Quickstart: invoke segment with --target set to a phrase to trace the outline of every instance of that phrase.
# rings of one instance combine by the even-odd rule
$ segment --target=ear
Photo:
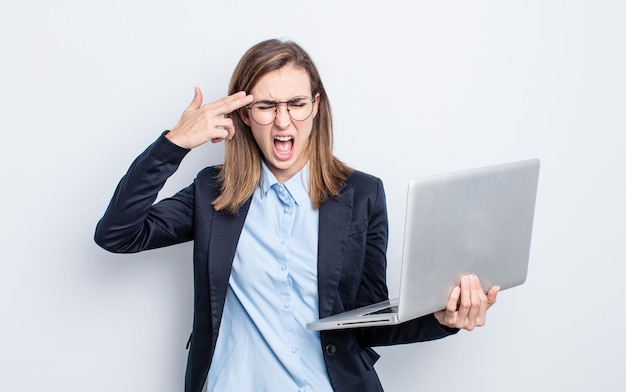
[[[317,116],[319,108],[321,97],[319,93],[318,92],[315,96],[315,101],[313,105],[314,105],[312,117],[314,118]]]
[[[251,127],[250,122],[249,114],[249,110],[245,107],[243,107],[239,109],[238,110],[239,115],[244,123],[249,127]]]

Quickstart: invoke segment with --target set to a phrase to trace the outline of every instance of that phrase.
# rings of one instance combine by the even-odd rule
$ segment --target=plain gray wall
[[[297,41],[309,51],[319,67],[331,98],[336,122],[336,154],[349,164],[383,178],[388,196],[390,227],[388,282],[392,295],[397,293],[406,183],[411,177],[535,157],[543,160],[527,284],[502,293],[484,328],[440,341],[379,349],[382,357],[376,366],[387,391],[439,390],[490,391],[564,390],[579,391],[612,391],[626,388],[623,288],[626,272],[623,239],[626,229],[626,188],[624,184],[626,115],[625,3],[619,0],[419,1],[247,1],[227,2],[179,0],[33,1],[0,0],[1,225],[0,250],[0,391],[181,391],[192,316],[191,246],[187,244],[136,255],[110,255],[92,242],[93,230],[117,183],[133,159],[164,130],[173,126],[191,99],[195,84],[204,90],[206,102],[224,96],[235,63],[249,46],[265,38],[282,37]],[[162,192],[167,195],[187,185],[202,167],[222,161],[223,145],[206,145],[192,152]]]

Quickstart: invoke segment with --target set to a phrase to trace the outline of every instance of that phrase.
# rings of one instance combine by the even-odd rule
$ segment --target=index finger
[[[475,275],[470,275],[471,291],[471,296],[472,308],[469,315],[473,319],[479,321],[484,318],[484,314],[486,310],[487,301],[486,300],[486,296],[480,282],[479,278]]]
[[[479,277],[475,275],[471,275],[470,278],[470,285],[472,292],[472,294],[477,296],[480,297],[481,295],[485,295],[485,292],[480,282]]]
[[[247,95],[245,91],[241,91],[222,98],[210,104],[205,105],[218,110],[218,114],[225,115],[230,113],[246,105],[250,104],[253,100],[253,95]]]

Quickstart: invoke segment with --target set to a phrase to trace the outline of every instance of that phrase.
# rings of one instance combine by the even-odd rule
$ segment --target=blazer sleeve
[[[381,180],[377,178],[376,190],[368,211],[368,222],[366,250],[362,281],[357,294],[357,301],[359,307],[388,299],[388,292],[386,282],[386,257],[388,233],[388,223],[384,188]],[[411,343],[438,339],[456,333],[458,329],[451,329],[440,325],[432,313],[426,316],[412,320],[396,326],[363,328],[356,329],[357,338],[362,346],[369,347]]]
[[[94,239],[99,246],[109,251],[117,253],[132,253],[188,241],[193,239],[193,206],[194,188],[193,184],[171,197],[154,204],[159,192],[167,180],[177,169],[189,150],[179,147],[166,138],[164,133],[159,138],[134,160],[126,174],[120,181],[106,210],[96,227]]]

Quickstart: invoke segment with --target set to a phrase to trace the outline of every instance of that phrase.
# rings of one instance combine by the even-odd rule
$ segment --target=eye
[[[303,97],[296,97],[288,102],[288,105],[291,107],[302,107],[306,105],[310,102],[307,98]]]
[[[254,105],[254,109],[255,108],[262,111],[270,111],[275,110],[276,106],[276,104],[277,103],[269,101],[271,102],[259,102]]]

